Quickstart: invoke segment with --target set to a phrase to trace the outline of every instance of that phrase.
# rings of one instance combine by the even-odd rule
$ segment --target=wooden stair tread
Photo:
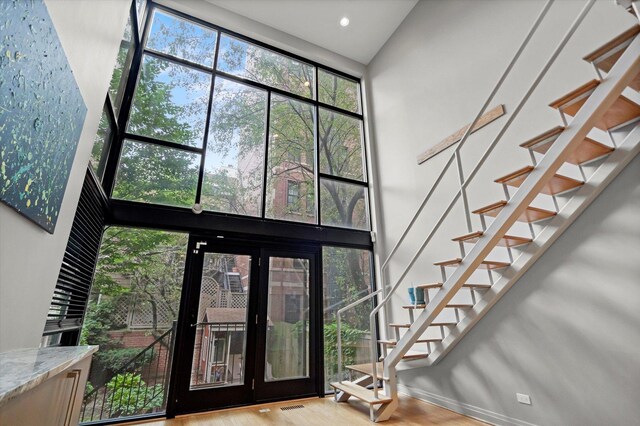
[[[390,322],[389,327],[398,328],[410,328],[411,324],[403,323],[391,323]]]
[[[415,288],[421,288],[425,289],[432,288],[438,288],[442,287],[443,283],[439,282],[440,283],[430,283],[426,284],[416,285]],[[475,283],[466,283],[462,285],[464,286],[462,287],[469,287],[467,288],[476,287],[484,287],[488,288],[491,287],[491,284]]]
[[[482,288],[487,289],[491,287],[493,285],[489,283],[467,283],[463,285],[463,287],[476,288]]]
[[[374,395],[374,391],[348,381],[340,382],[334,382],[329,385],[335,389],[342,391],[370,405],[390,403],[393,399],[381,393],[383,389],[379,389],[379,393],[377,399]]]
[[[616,62],[622,55],[626,51],[627,47],[616,49],[621,45],[628,42],[640,32],[640,25],[635,25],[589,54],[583,58],[585,61],[593,63],[601,70],[608,73]],[[629,85],[631,87],[635,90],[640,90],[640,74],[638,74]],[[612,51],[612,53],[607,54]]]
[[[402,359],[405,360],[411,360],[422,359],[427,358],[429,354],[427,353],[408,353],[404,355],[403,355]]]
[[[439,266],[449,266],[461,264],[462,260],[461,258],[455,258],[453,259],[436,262],[435,261],[434,265]]]
[[[520,144],[520,147],[527,148],[531,148],[536,145],[551,138],[556,138],[565,130],[565,126],[557,126],[553,128],[524,142]]]
[[[550,218],[558,214],[552,211],[530,206],[528,206],[524,212],[519,216],[518,221],[530,223]],[[496,217],[503,208],[507,205],[507,201],[503,200],[489,205],[473,211],[474,214],[481,214]]]
[[[446,305],[446,307],[453,308],[463,308],[472,307],[473,305],[474,304],[466,303],[451,303]],[[423,304],[417,304],[415,305],[403,305],[402,308],[405,309],[425,309],[427,305]]]
[[[507,267],[511,264],[507,262],[493,261],[484,260],[478,267],[480,269],[499,269]],[[463,260],[459,258],[454,258],[456,259],[447,260],[439,262],[435,262],[434,265],[439,266],[455,266],[459,265]]]
[[[438,288],[442,287],[443,283],[439,282],[435,283],[430,283],[415,285],[415,288],[426,289],[434,288]]]
[[[568,93],[560,98],[557,99],[549,104],[550,107],[557,109],[563,106],[571,101],[576,98],[577,98],[594,90],[600,83],[597,79],[593,79]]]
[[[365,363],[363,364],[348,365],[345,367],[349,370],[364,374],[372,377],[373,373],[371,363]],[[376,374],[378,379],[387,380],[389,379],[383,375],[383,363],[379,362],[376,365]]]
[[[595,127],[605,131],[612,129],[618,126],[632,121],[640,117],[640,106],[622,95],[620,95],[609,109],[595,124]],[[589,96],[580,97],[591,92],[601,83],[597,80],[592,80],[582,86],[550,104],[550,106],[556,109],[562,108],[562,112],[574,117],[587,100]],[[574,101],[577,98],[581,99]]]
[[[414,343],[430,343],[441,342],[443,338],[420,338]],[[390,339],[386,340],[381,340],[377,341],[381,344],[384,344],[389,346],[393,346],[397,345],[397,340],[393,339]]]
[[[499,246],[508,247],[514,247],[518,246],[532,242],[532,239],[530,238],[508,235],[504,235],[499,241],[498,244]],[[452,239],[452,241],[461,242],[472,243],[476,243],[484,235],[483,231],[477,231],[472,233],[460,236]]]
[[[596,159],[608,154],[615,149],[589,138],[585,138],[571,154],[566,161],[575,165],[579,165]],[[545,154],[565,128],[563,126],[559,126],[531,139],[520,145],[521,147],[529,149],[541,154]]]
[[[579,187],[585,184],[583,181],[578,180],[565,176],[556,173],[546,184],[540,192],[549,195],[556,195]],[[495,180],[496,183],[504,184],[515,187],[520,187],[529,175],[534,170],[534,166],[526,166],[518,170]]]
[[[614,48],[637,35],[640,31],[640,25],[636,24],[611,40],[596,49],[582,58],[589,63],[594,61],[608,52]]]
[[[410,328],[412,324],[404,323],[391,323],[390,322],[389,327],[398,328]],[[456,322],[440,321],[434,321],[434,322],[430,324],[434,326],[449,325],[454,325],[458,324]]]

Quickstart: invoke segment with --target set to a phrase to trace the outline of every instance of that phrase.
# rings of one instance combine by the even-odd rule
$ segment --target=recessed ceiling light
[[[344,27],[348,26],[350,22],[349,18],[345,16],[346,17],[341,18],[339,22],[342,27]]]

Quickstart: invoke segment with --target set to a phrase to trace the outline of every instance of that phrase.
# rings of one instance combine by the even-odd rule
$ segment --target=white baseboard
[[[419,389],[400,384],[398,384],[398,388],[399,392],[415,398],[444,408],[475,419],[492,424],[498,425],[519,426],[536,426],[535,424],[524,421],[468,404],[460,402],[450,398],[435,394]]]

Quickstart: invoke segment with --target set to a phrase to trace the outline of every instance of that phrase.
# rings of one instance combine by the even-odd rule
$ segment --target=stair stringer
[[[628,84],[640,71],[640,37],[637,36],[611,70],[607,77],[592,93],[566,129],[557,139],[554,144],[496,218],[487,229],[483,238],[472,248],[459,266],[446,281],[441,289],[407,331],[384,361],[384,372],[389,377],[395,376],[396,367],[402,358],[439,314],[507,231],[565,161],[570,154],[588,134],[598,120],[613,104]],[[446,341],[434,347],[441,355],[434,355],[433,359],[440,358],[446,354]],[[515,277],[514,272],[506,272],[507,276]],[[490,308],[489,304],[485,302],[484,308]],[[470,312],[479,312],[479,308]],[[427,362],[434,363],[428,357]],[[395,398],[394,389],[390,389]],[[506,289],[499,294],[506,293]],[[636,134],[637,129],[631,133]]]
[[[457,326],[451,329],[449,334],[443,342],[435,344],[430,355],[421,366],[427,366],[437,364],[457,344],[519,279],[553,244],[564,232],[588,207],[598,196],[635,157],[640,151],[640,125],[637,125],[617,148],[600,166],[584,186],[577,191],[557,215],[541,232],[494,284],[478,301],[474,307],[466,312],[464,317]]]

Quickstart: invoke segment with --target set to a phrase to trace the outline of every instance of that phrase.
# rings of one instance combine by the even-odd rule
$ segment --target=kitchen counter
[[[52,347],[29,349],[24,349],[0,353],[0,407],[4,405],[10,400],[30,390],[73,365],[80,362],[98,350],[98,346],[74,346],[72,347]]]

